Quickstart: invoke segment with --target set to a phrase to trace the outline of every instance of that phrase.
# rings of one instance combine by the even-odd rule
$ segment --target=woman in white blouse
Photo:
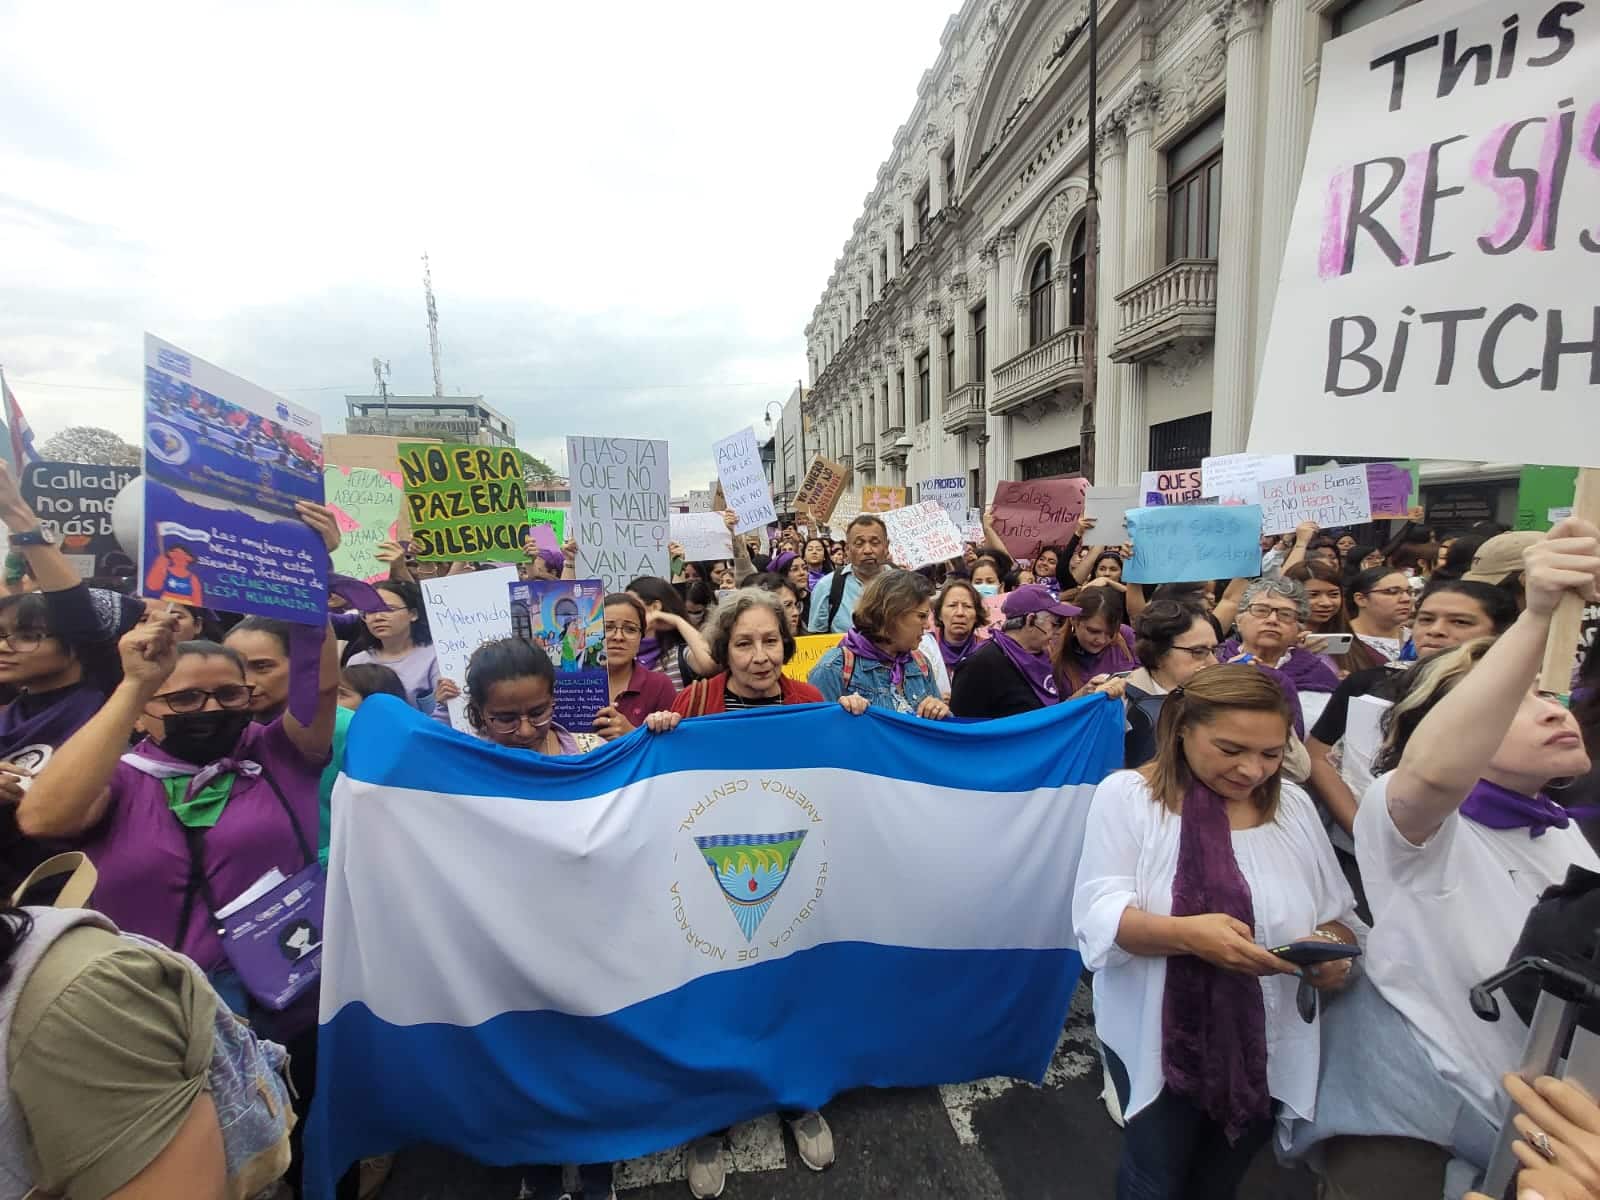
[[[1354,944],[1359,926],[1352,897],[1309,797],[1280,776],[1291,719],[1286,698],[1269,676],[1247,665],[1224,665],[1202,671],[1168,696],[1158,724],[1156,757],[1139,771],[1115,773],[1098,787],[1091,805],[1074,901],[1075,930],[1086,967],[1093,969],[1096,1024],[1127,1121],[1117,1200],[1222,1200],[1233,1196],[1255,1153],[1270,1139],[1275,1102],[1289,1115],[1309,1116],[1317,1089],[1319,1025],[1303,1021],[1296,1007],[1297,969],[1266,948],[1310,937]],[[1319,989],[1338,989],[1349,978],[1349,960],[1309,969],[1306,977]]]

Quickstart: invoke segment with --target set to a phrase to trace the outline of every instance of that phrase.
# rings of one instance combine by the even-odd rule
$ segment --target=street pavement
[[[1100,1101],[1101,1076],[1085,983],[1081,988],[1042,1087],[1000,1079],[946,1087],[848,1092],[824,1107],[838,1148],[836,1166],[821,1174],[810,1172],[799,1161],[791,1137],[774,1116],[736,1128],[729,1139],[727,1200],[851,1200],[884,1197],[916,1197],[920,1200],[1070,1200],[1112,1197],[1122,1135]],[[438,1148],[402,1152],[380,1198],[386,1200],[553,1200],[562,1193],[563,1182],[558,1169],[490,1168]],[[617,1189],[623,1200],[687,1200],[677,1149],[618,1166]],[[1240,1200],[1313,1200],[1315,1183],[1307,1172],[1280,1169],[1267,1150],[1254,1165]]]

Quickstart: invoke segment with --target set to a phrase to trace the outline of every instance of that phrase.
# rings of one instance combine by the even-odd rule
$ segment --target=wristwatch
[[[12,532],[9,536],[9,546],[14,549],[55,545],[57,540],[55,533],[47,527],[40,525],[32,529],[21,532]]]

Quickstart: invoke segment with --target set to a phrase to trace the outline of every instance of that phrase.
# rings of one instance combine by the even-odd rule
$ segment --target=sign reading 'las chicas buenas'
[[[131,561],[114,538],[111,512],[113,499],[126,483],[140,474],[137,467],[92,465],[57,462],[35,462],[24,467],[20,483],[22,497],[43,524],[57,534],[63,554],[94,560],[88,571],[81,570],[89,563],[75,563],[82,574],[106,574],[110,557],[124,558],[131,567]]]

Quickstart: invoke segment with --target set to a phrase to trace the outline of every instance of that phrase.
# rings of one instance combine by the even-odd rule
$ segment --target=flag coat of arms
[[[848,1088],[929,1085],[1003,1075],[1042,1080],[1081,971],[1069,908],[1092,787],[1122,761],[1123,707],[1100,696],[985,725],[931,722],[876,709],[856,718],[831,703],[692,718],[668,734],[636,733],[584,756],[548,758],[478,742],[381,695],[363,703],[349,729],[344,772],[335,790],[324,938],[317,1094],[307,1133],[309,1195],[332,1197],[332,1180],[357,1159],[429,1141],[493,1164],[602,1162],[651,1153],[775,1110],[815,1109]]]

